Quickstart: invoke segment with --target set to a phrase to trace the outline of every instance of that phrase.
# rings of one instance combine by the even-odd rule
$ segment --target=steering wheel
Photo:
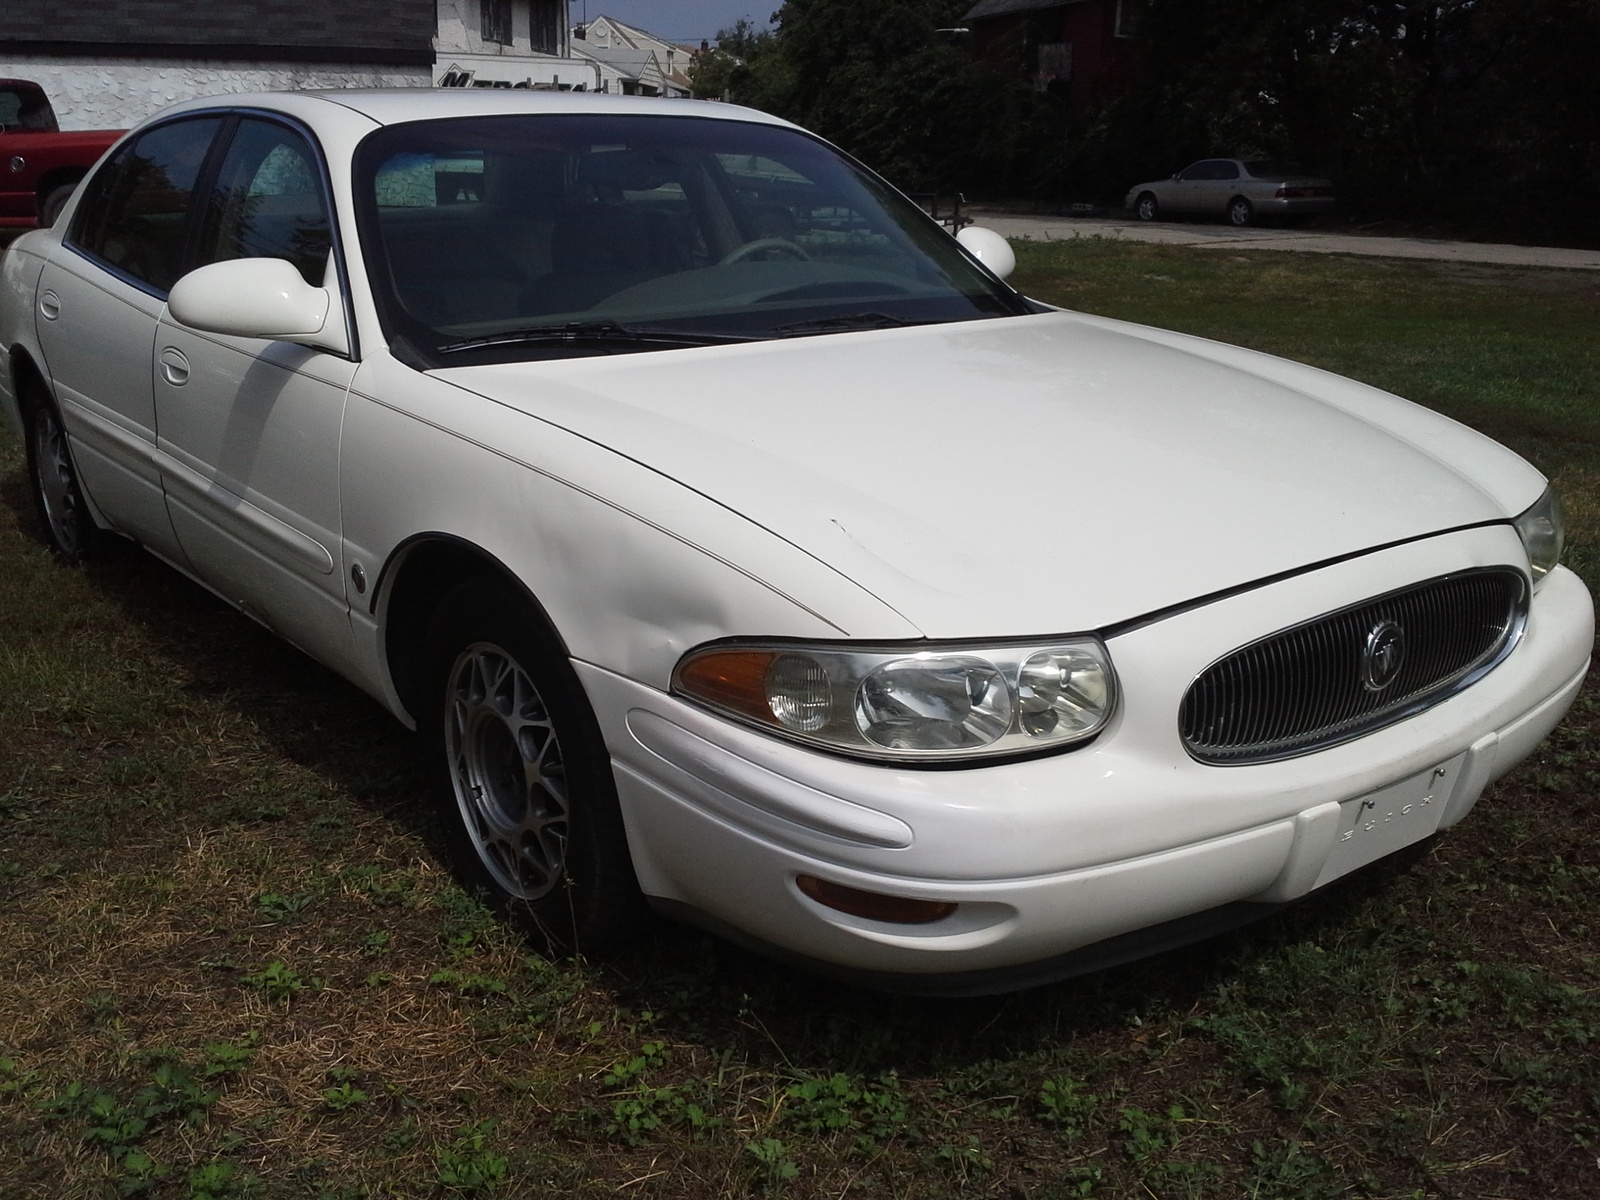
[[[811,257],[803,247],[788,239],[777,237],[765,237],[742,244],[728,253],[720,260],[718,265],[726,265],[743,261],[755,255],[767,252],[774,252],[794,258],[800,261],[811,261]]]

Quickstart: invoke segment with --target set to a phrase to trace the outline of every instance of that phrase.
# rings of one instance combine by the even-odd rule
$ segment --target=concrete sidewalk
[[[1353,234],[1264,226],[1239,229],[1230,226],[1182,222],[1145,222],[1119,217],[1045,217],[989,212],[980,207],[966,210],[976,223],[1010,238],[1045,240],[1091,237],[1219,250],[1267,250],[1420,259],[1515,266],[1600,270],[1600,251]]]

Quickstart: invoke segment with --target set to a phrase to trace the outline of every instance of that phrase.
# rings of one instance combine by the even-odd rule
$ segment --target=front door
[[[1228,160],[1211,160],[1206,178],[1199,185],[1199,211],[1211,216],[1222,216],[1226,211],[1229,200],[1238,192],[1239,169],[1236,163]]]
[[[355,366],[349,357],[288,342],[239,338],[191,330],[163,312],[154,340],[153,372],[160,466],[173,527],[196,574],[247,612],[336,669],[348,666],[351,646],[341,549],[338,472],[342,413]],[[345,304],[333,264],[327,191],[316,151],[297,130],[266,118],[242,117],[233,131],[201,219],[195,265],[244,257],[276,257],[290,260],[313,285],[330,284],[337,312]]]

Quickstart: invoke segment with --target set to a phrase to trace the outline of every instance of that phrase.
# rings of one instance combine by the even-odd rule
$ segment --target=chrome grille
[[[1201,762],[1239,764],[1288,758],[1350,740],[1415,714],[1471,684],[1499,662],[1513,646],[1527,609],[1525,578],[1513,569],[1495,568],[1442,577],[1342,609],[1269,636],[1229,654],[1205,670],[1186,691],[1180,710],[1180,734],[1189,752]],[[1395,638],[1389,627],[1398,627],[1404,647],[1387,661],[1382,646]]]

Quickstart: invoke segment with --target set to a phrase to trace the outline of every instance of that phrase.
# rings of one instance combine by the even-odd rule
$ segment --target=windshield
[[[972,263],[947,233],[886,185],[813,138],[781,127],[710,118],[553,114],[429,121],[388,127],[366,138],[356,154],[355,188],[365,254],[386,332],[431,364],[609,353],[1014,315],[1030,311],[1027,302]]]

